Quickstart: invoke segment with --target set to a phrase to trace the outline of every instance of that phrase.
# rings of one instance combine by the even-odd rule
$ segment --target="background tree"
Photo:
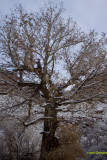
[[[38,145],[39,145],[37,136],[36,134],[35,141],[33,140],[34,136],[34,129],[24,128],[19,120],[14,116],[12,118],[12,115],[8,116],[6,114],[6,117],[2,119],[2,122],[0,122],[0,130],[2,130],[2,133],[0,133],[0,137],[1,141],[0,146],[0,159],[3,160],[10,160],[14,159],[21,160],[28,160],[33,159],[31,160],[39,159],[37,158],[38,154],[37,149],[38,149]]]
[[[41,148],[41,152],[40,159],[43,160],[45,156],[46,152],[52,151],[56,146],[54,146],[55,136],[55,132],[57,128],[58,124],[57,114],[59,107],[65,105],[68,107],[78,103],[85,102],[100,101],[104,102],[107,97],[107,58],[106,43],[107,41],[104,32],[99,39],[94,30],[87,34],[83,33],[76,23],[70,18],[65,21],[62,17],[63,13],[63,8],[62,4],[58,6],[49,3],[37,13],[27,13],[20,4],[10,15],[6,15],[1,22],[0,29],[0,45],[1,63],[0,67],[1,79],[2,87],[4,84],[4,89],[0,91],[0,95],[12,93],[17,96],[21,96],[20,102],[10,108],[15,108],[22,105],[26,103],[28,110],[28,114],[27,118],[23,122],[24,126],[35,124],[42,120],[44,124],[43,132],[40,133],[43,134]],[[44,117],[27,123],[27,120],[30,118],[32,105],[34,103],[44,109]],[[62,71],[57,68],[62,65]],[[64,76],[63,72],[65,70],[66,76]],[[8,90],[5,86],[6,83],[8,86]],[[69,93],[67,90],[69,86]]]

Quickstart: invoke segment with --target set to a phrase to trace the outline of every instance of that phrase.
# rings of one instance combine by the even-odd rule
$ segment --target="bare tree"
[[[38,148],[38,144],[37,135],[34,142],[33,139],[32,141],[34,135],[33,130],[34,129],[30,130],[29,128],[24,129],[24,126],[21,125],[15,117],[9,116],[11,117],[6,117],[3,119],[2,120],[2,124],[0,121],[0,130],[2,130],[2,131],[0,135],[1,142],[0,145],[0,159],[3,160],[10,160],[14,159],[21,160],[25,160],[33,159],[31,160],[38,159],[37,156],[38,152],[36,150],[37,146]]]
[[[59,106],[71,106],[78,103],[85,102],[100,101],[104,102],[107,97],[107,54],[106,45],[107,41],[104,32],[99,39],[94,30],[87,34],[83,33],[76,23],[70,18],[65,21],[63,18],[63,8],[62,3],[59,7],[53,4],[48,4],[42,9],[37,13],[27,13],[21,6],[21,5],[17,8],[10,15],[6,15],[1,23],[0,28],[0,48],[1,60],[0,71],[1,75],[0,79],[2,86],[8,85],[0,92],[1,95],[6,94],[13,93],[20,96],[24,99],[10,108],[15,108],[20,106],[26,103],[28,107],[28,118],[22,122],[24,126],[35,124],[42,120],[44,124],[44,130],[40,133],[43,134],[42,140],[40,160],[44,160],[45,153],[53,150],[55,146],[53,145],[55,140],[55,132],[57,128],[58,124],[57,113],[59,110]],[[41,108],[44,108],[44,117],[33,121],[27,124],[26,121],[30,117],[31,113],[31,109],[32,103],[39,104]],[[57,67],[62,64],[62,70]],[[66,76],[62,73],[64,69]],[[69,86],[69,93],[67,90]]]

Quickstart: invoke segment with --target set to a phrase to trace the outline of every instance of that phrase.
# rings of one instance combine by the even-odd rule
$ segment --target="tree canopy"
[[[52,141],[54,141],[54,137],[57,126],[57,109],[59,106],[76,104],[78,103],[85,102],[100,101],[104,102],[107,97],[107,40],[105,32],[99,37],[97,33],[93,30],[86,34],[83,32],[81,30],[73,19],[69,18],[66,21],[63,17],[63,12],[64,10],[62,4],[58,6],[52,3],[47,5],[38,12],[32,13],[28,13],[20,4],[10,15],[6,15],[1,22],[0,27],[0,72],[0,79],[1,83],[9,86],[2,91],[0,91],[0,94],[6,94],[14,92],[23,97],[23,103],[22,101],[17,105],[13,106],[16,107],[20,106],[27,101],[29,108],[29,117],[30,115],[30,106],[32,102],[40,105],[40,106],[45,108],[44,117],[42,120],[44,120],[44,132],[51,132],[46,138],[46,134],[43,134],[43,140],[41,153],[41,160],[43,159],[44,152],[49,152],[52,148]],[[57,70],[59,66],[62,66],[62,69]],[[66,75],[63,74],[63,70],[64,72]]]

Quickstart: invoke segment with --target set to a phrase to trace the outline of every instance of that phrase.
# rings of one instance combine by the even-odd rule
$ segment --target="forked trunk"
[[[57,126],[57,113],[55,109],[55,108],[48,106],[45,108],[45,113],[44,126],[44,130],[42,139],[41,150],[40,159],[38,160],[45,160],[45,156],[47,152],[51,151],[56,147],[58,146],[58,141],[56,137],[55,138],[55,133]]]

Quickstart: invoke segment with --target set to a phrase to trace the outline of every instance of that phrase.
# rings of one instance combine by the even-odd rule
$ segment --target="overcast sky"
[[[56,3],[63,2],[64,4],[64,8],[66,9],[65,13],[65,17],[71,16],[79,25],[82,29],[82,30],[86,32],[92,29],[94,29],[98,32],[100,33],[103,32],[107,33],[107,0],[61,0],[50,0]],[[29,11],[36,11],[41,7],[43,7],[44,3],[48,1],[46,0],[0,0],[0,11],[5,14],[8,14],[10,9],[10,8],[14,9],[16,5],[20,3]]]

